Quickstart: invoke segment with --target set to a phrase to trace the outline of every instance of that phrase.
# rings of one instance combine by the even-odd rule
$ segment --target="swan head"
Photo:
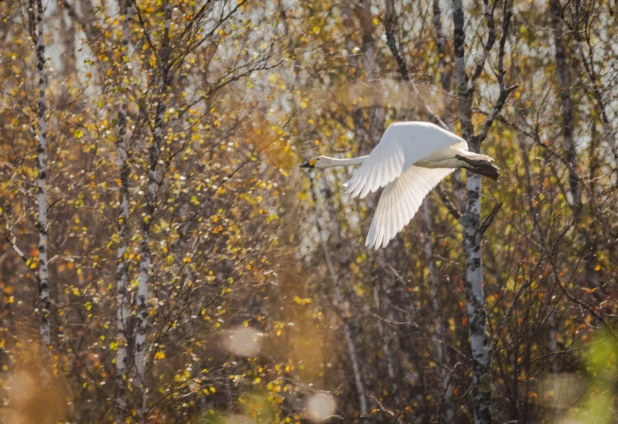
[[[331,158],[324,156],[320,156],[310,160],[300,165],[301,168],[319,169],[332,167],[334,162]]]

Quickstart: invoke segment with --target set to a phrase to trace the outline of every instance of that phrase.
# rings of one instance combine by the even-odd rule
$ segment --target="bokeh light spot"
[[[249,327],[239,326],[229,332],[225,340],[225,346],[229,352],[239,356],[248,357],[253,357],[259,354],[262,344],[263,334],[254,329]]]
[[[336,409],[336,403],[332,396],[322,393],[311,395],[307,400],[306,407],[309,419],[313,422],[321,422],[327,419],[333,415]]]

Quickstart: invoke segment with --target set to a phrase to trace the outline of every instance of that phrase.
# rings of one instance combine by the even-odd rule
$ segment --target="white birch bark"
[[[46,170],[47,158],[46,154],[47,146],[46,109],[47,111],[46,96],[45,55],[45,49],[43,19],[44,12],[42,0],[36,0],[37,18],[37,65],[39,81],[39,95],[38,106],[40,131],[38,142],[38,177],[37,181],[38,193],[38,217],[39,239],[38,245],[39,255],[38,261],[39,281],[39,302],[38,306],[41,317],[40,332],[42,352],[44,364],[42,374],[43,386],[48,388],[51,378],[51,372],[49,360],[49,350],[51,346],[50,323],[49,317],[50,309],[50,285],[48,269],[48,238],[47,233],[48,227],[46,193],[47,189],[47,181]]]
[[[156,209],[156,200],[158,165],[163,139],[163,130],[165,114],[167,109],[168,93],[171,84],[170,65],[170,31],[172,8],[169,2],[164,2],[164,28],[160,56],[159,68],[161,75],[154,124],[153,138],[149,150],[149,158],[147,175],[148,179],[146,197],[142,227],[142,238],[140,248],[140,256],[137,301],[137,310],[135,346],[135,362],[137,382],[142,394],[142,403],[138,410],[138,419],[143,423],[146,419],[145,415],[147,407],[148,391],[146,386],[145,371],[147,356],[147,345],[148,317],[149,313],[148,300],[149,283],[151,274],[151,255],[150,251],[151,227]]]
[[[123,423],[126,416],[128,404],[126,390],[128,355],[127,321],[129,314],[129,306],[126,292],[127,288],[127,276],[128,266],[125,254],[127,249],[129,206],[129,164],[127,158],[127,99],[124,93],[124,83],[121,82],[122,99],[118,115],[118,125],[117,144],[118,164],[120,168],[120,186],[119,190],[120,204],[118,219],[117,281],[117,335],[116,339],[117,347],[115,362],[116,372],[115,376],[116,388],[116,420]],[[124,65],[129,44],[130,0],[125,0],[122,7],[124,16],[122,46],[123,51],[121,55],[122,69],[128,71]]]
[[[463,245],[466,258],[465,284],[467,307],[467,319],[472,357],[472,380],[473,414],[475,423],[491,423],[491,405],[492,377],[486,330],[486,305],[484,292],[481,254],[480,213],[480,195],[481,183],[480,176],[467,172],[467,189],[465,201],[465,210],[461,219],[464,235]],[[462,0],[453,0],[454,40],[456,73],[458,90],[458,111],[461,127],[462,137],[467,140],[471,151],[480,152],[480,140],[475,137],[472,121],[472,100],[474,89],[469,83],[466,69],[464,48],[465,44],[465,24]]]

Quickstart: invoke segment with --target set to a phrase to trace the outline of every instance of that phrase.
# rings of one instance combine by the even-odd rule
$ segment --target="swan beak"
[[[299,166],[301,168],[313,168],[313,167],[309,161],[304,163]]]

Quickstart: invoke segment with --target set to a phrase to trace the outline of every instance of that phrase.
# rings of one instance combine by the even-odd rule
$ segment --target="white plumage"
[[[352,196],[363,198],[382,187],[385,187],[378,204],[364,245],[370,248],[385,247],[414,217],[426,195],[444,178],[456,169],[462,167],[497,180],[497,168],[492,164],[493,159],[487,156],[469,152],[466,141],[460,137],[431,123],[421,122],[399,122],[389,125],[378,144],[368,156],[349,159],[338,159],[322,156],[305,163],[300,167],[313,168],[324,168],[360,165],[360,167],[344,185]]]
[[[411,166],[396,179],[387,185],[382,194],[372,220],[365,244],[369,248],[376,248],[385,247],[413,218],[420,207],[423,200],[430,191],[444,178],[455,170],[451,168],[433,169]]]

